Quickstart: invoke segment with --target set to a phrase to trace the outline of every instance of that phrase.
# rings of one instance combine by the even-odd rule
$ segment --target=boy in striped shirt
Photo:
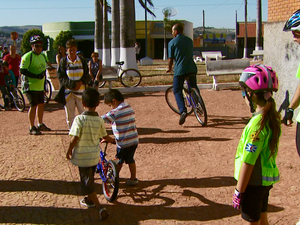
[[[128,103],[124,102],[124,97],[121,92],[115,89],[112,89],[104,95],[104,103],[113,109],[106,114],[101,116],[104,121],[112,125],[112,130],[115,137],[117,148],[117,152],[116,157],[118,160],[117,166],[119,173],[121,169],[124,162],[128,164],[131,176],[126,182],[127,185],[132,186],[137,185],[138,181],[136,177],[136,166],[134,158],[134,155],[139,142],[138,137],[137,129],[135,123],[135,114],[132,108]]]

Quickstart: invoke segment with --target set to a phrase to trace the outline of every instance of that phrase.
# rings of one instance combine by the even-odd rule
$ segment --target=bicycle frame
[[[183,92],[183,94],[186,99],[188,100],[189,106],[194,107],[192,108],[196,108],[196,103],[195,105],[194,99],[191,95],[191,89],[188,78],[186,78],[185,83],[187,86],[187,88],[188,92],[186,96],[184,89]]]
[[[106,147],[105,145],[105,149],[104,153],[100,147],[100,161],[97,165],[97,170],[101,172],[99,172],[101,178],[103,182],[106,182],[107,180],[105,176],[104,175],[107,169],[105,166],[105,165],[107,162],[106,157],[105,159],[106,153]]]

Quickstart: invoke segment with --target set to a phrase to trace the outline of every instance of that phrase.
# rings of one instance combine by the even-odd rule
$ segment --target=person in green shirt
[[[38,135],[42,134],[41,131],[50,131],[51,129],[46,126],[43,122],[44,104],[44,89],[46,72],[46,68],[47,64],[50,68],[53,68],[46,55],[42,53],[43,47],[43,42],[40,36],[36,35],[30,38],[30,42],[32,50],[22,56],[20,68],[20,73],[23,75],[21,84],[22,90],[26,95],[28,100],[29,100],[30,106],[28,113],[28,116],[30,125],[29,134],[32,135]],[[38,121],[36,128],[35,124],[36,112]]]
[[[292,31],[293,37],[294,42],[300,44],[300,9],[298,9],[286,22],[285,27],[284,25],[283,31]],[[293,119],[294,109],[298,108],[300,104],[300,86],[298,83],[298,85],[292,100],[287,108],[285,112],[285,115],[283,119],[284,124],[288,126],[291,126],[293,122],[292,119]],[[296,118],[297,123],[296,134],[296,146],[298,153],[299,157],[300,155],[300,112],[299,112],[297,117]],[[296,75],[297,78],[300,79],[300,65],[299,63],[298,69]]]
[[[233,207],[237,209],[241,209],[242,218],[250,224],[261,224],[268,225],[267,210],[269,193],[274,183],[279,182],[279,171],[276,162],[279,142],[279,138],[281,133],[281,119],[280,115],[277,111],[275,102],[272,96],[273,91],[278,91],[278,78],[275,71],[270,67],[260,64],[256,64],[245,69],[240,78],[240,84],[243,89],[243,95],[248,102],[253,115],[249,122],[244,129],[236,151],[234,177],[237,181],[236,188],[233,197]]]

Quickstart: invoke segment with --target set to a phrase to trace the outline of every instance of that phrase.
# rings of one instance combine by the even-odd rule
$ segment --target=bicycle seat
[[[117,65],[123,65],[124,63],[124,61],[119,61],[121,62],[116,62]]]

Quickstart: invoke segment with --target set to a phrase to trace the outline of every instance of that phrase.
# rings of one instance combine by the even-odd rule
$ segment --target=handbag
[[[66,104],[65,93],[65,86],[61,86],[57,94],[54,99],[55,102],[56,100],[56,102],[64,105]]]

